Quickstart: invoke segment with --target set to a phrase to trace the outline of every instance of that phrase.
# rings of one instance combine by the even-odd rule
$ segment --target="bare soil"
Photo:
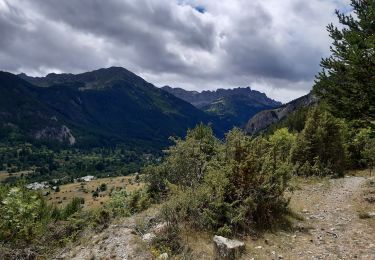
[[[368,203],[364,198],[374,191],[375,187],[369,187],[368,183],[375,178],[365,177],[348,176],[340,179],[323,180],[302,183],[299,190],[295,191],[292,197],[290,206],[293,211],[298,213],[303,217],[303,221],[294,221],[294,230],[290,232],[278,232],[265,234],[263,238],[256,241],[248,241],[248,254],[246,259],[329,259],[375,259],[375,218],[361,218],[361,214],[375,212],[375,204]]]
[[[375,204],[366,198],[375,196],[375,178],[366,176],[349,176],[339,179],[297,179],[295,183],[297,188],[291,195],[290,209],[299,217],[291,219],[291,228],[264,233],[259,237],[250,236],[245,239],[246,253],[242,259],[357,259],[375,260],[375,217],[371,217],[367,214],[375,211]],[[147,247],[140,239],[140,235],[135,232],[134,219],[130,218],[112,225],[106,230],[99,234],[93,234],[80,244],[65,250],[58,258],[66,259],[152,259]],[[188,232],[188,234],[183,234],[183,238],[192,250],[189,258],[196,259],[213,259],[212,235],[195,232]]]

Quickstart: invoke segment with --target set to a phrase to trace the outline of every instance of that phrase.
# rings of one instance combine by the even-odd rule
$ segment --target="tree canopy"
[[[331,56],[327,58],[322,59],[321,63],[322,71],[317,75],[314,90],[334,116],[347,119],[354,123],[356,127],[370,126],[374,127],[375,113],[375,107],[374,103],[375,97],[375,1],[371,0],[351,0],[351,4],[353,11],[349,14],[336,11],[339,21],[342,26],[339,28],[331,24],[326,27],[333,41],[331,48]]]

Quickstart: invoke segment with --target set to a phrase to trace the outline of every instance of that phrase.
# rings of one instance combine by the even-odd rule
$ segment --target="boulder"
[[[166,253],[164,253],[160,255],[155,259],[158,260],[168,260],[169,258],[168,254]]]
[[[147,233],[142,236],[142,240],[148,243],[151,243],[153,239],[154,240],[156,237],[157,236],[153,233]]]
[[[222,260],[229,260],[238,259],[243,254],[245,250],[245,243],[237,240],[233,240],[220,236],[214,236],[213,240],[214,242],[214,255],[215,259]]]
[[[153,228],[152,230],[154,234],[158,235],[162,234],[166,232],[168,228],[168,225],[165,221],[164,223],[160,223]]]

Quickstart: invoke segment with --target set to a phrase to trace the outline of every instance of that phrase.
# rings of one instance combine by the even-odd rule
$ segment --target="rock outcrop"
[[[248,122],[245,129],[246,133],[253,135],[258,133],[266,129],[271,125],[280,121],[285,118],[290,114],[295,111],[301,108],[311,106],[317,103],[317,98],[310,93],[307,95],[303,96],[288,103],[278,108],[273,109],[269,110],[265,110],[260,112],[251,118]]]
[[[74,145],[76,143],[76,139],[73,135],[71,130],[67,127],[67,126],[63,125],[60,127],[47,127],[35,133],[35,139],[40,140],[40,139],[44,139],[55,140],[61,142],[61,143],[66,142],[70,145]]]
[[[242,254],[243,254],[245,250],[245,243],[237,240],[233,240],[220,236],[214,236],[213,240],[214,242],[214,253],[215,259],[222,260],[231,260],[240,258]]]

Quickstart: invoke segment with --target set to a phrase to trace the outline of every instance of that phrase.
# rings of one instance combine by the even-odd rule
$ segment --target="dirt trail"
[[[132,218],[128,218],[125,222],[118,224],[113,224],[103,231],[98,234],[89,233],[86,238],[81,240],[81,245],[76,246],[71,248],[67,248],[56,257],[54,259],[66,260],[70,259],[81,260],[96,260],[103,259],[140,260],[151,259],[151,256],[146,246],[135,232],[135,224]]]
[[[301,188],[293,193],[290,206],[293,211],[303,216],[304,220],[294,221],[295,231],[281,231],[266,234],[260,239],[255,240],[250,237],[246,240],[247,254],[242,258],[247,260],[280,259],[326,259],[330,260],[345,259],[356,259],[375,260],[375,218],[361,219],[358,214],[361,209],[367,212],[375,212],[375,203],[371,204],[364,201],[365,183],[370,179],[366,177],[357,177],[351,176],[346,178],[336,179],[299,180],[298,185]],[[142,241],[139,235],[134,232],[135,228],[134,219],[130,218],[117,224],[113,224],[107,229],[99,234],[92,234],[79,245],[65,250],[57,259],[152,259],[147,247]],[[193,249],[194,255],[200,257],[192,259],[212,259],[212,235],[198,241],[201,245]],[[375,195],[375,187],[372,191]]]
[[[360,219],[358,211],[362,206],[364,185],[367,179],[363,177],[345,177],[347,178],[327,180],[325,184],[324,182],[303,185],[302,189],[296,192],[293,196],[291,203],[291,207],[302,215],[303,215],[305,220],[296,223],[297,231],[293,233],[278,232],[277,234],[266,234],[264,243],[255,247],[252,251],[256,251],[254,259],[368,259],[370,260],[375,259],[375,219]],[[371,210],[375,212],[375,207],[373,204]]]

